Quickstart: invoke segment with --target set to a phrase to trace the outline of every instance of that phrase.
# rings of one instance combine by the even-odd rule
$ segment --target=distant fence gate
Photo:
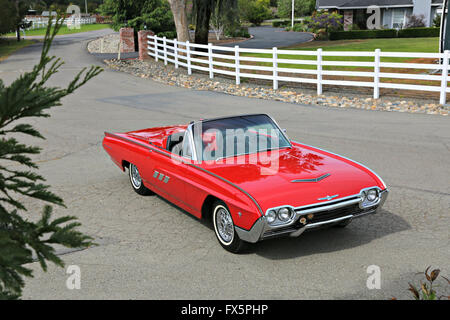
[[[248,78],[268,80],[273,82],[273,88],[278,89],[279,82],[309,83],[317,85],[317,94],[322,95],[324,85],[365,87],[372,88],[374,100],[380,98],[380,88],[436,92],[440,93],[440,103],[445,104],[447,95],[450,91],[448,84],[448,77],[450,50],[442,53],[383,52],[378,49],[372,52],[342,51],[324,51],[320,49],[313,51],[296,50],[260,49],[240,48],[237,44],[234,48],[219,46],[198,44],[167,39],[166,37],[148,36],[148,55],[157,60],[162,59],[166,65],[170,62],[177,68],[181,66],[187,69],[188,74],[192,74],[192,70],[200,70],[208,73],[211,80],[216,73],[235,77],[236,84],[240,84],[242,78]],[[324,79],[324,76],[353,78],[358,80]],[[413,58],[419,62],[394,62],[405,58]],[[395,79],[405,80],[404,83],[388,82]],[[364,61],[347,61],[356,57]],[[294,56],[303,56],[300,60]],[[433,70],[435,74],[430,74],[429,70]],[[349,69],[356,70],[338,70],[344,68]],[[382,61],[389,59],[393,62]],[[335,60],[328,58],[333,56]]]

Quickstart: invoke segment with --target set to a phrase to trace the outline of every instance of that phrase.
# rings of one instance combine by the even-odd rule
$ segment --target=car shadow
[[[353,220],[346,228],[330,227],[308,231],[304,233],[297,238],[287,237],[283,237],[266,240],[253,244],[247,244],[245,248],[241,254],[255,254],[268,259],[277,260],[290,259],[322,253],[336,252],[361,246],[388,235],[404,231],[411,229],[411,225],[401,217],[389,211],[382,209],[379,213]],[[214,229],[210,220],[199,219],[188,212],[165,199],[159,195],[155,195],[170,206],[180,211],[186,216],[194,220],[214,232]]]
[[[381,210],[378,214],[357,219],[345,228],[332,227],[306,232],[297,238],[282,238],[266,240],[248,247],[246,254],[256,254],[269,259],[276,260],[289,259],[323,253],[335,252],[361,246],[375,240],[391,234],[411,229],[411,225],[401,217],[385,210]]]

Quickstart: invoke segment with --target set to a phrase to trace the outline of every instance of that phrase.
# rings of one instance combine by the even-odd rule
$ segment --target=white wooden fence
[[[96,22],[96,18],[94,17],[90,17],[88,18],[74,18],[76,19],[69,18],[65,18],[63,22],[63,25],[71,26],[74,25],[95,24]],[[27,21],[31,21],[33,25],[29,28],[25,29],[26,30],[32,30],[37,29],[46,28],[48,24],[48,16],[47,18],[43,17],[45,18],[26,18]],[[56,21],[56,19],[53,19],[53,25]]]
[[[378,49],[373,52],[331,51],[324,51],[320,49],[313,51],[294,50],[260,49],[241,48],[237,45],[233,48],[211,45],[204,45],[167,39],[166,37],[148,36],[148,55],[152,57],[157,61],[161,58],[167,66],[169,62],[174,64],[176,68],[180,66],[187,68],[188,74],[192,74],[192,70],[199,70],[208,72],[211,79],[217,74],[222,74],[235,77],[236,84],[240,84],[241,78],[249,78],[269,80],[273,82],[273,88],[278,89],[279,82],[311,83],[317,85],[317,94],[321,95],[323,91],[323,85],[365,87],[373,88],[373,97],[377,100],[380,96],[380,88],[436,92],[440,92],[440,104],[446,104],[446,96],[450,91],[448,84],[448,76],[450,52],[436,53],[383,52]],[[403,58],[434,59],[432,63],[406,63],[382,62],[382,58]],[[383,82],[382,79],[421,80],[432,81],[432,84]],[[324,76],[352,77],[367,78],[366,81],[324,79]],[[335,67],[354,67],[368,69],[368,71],[327,70]],[[372,61],[350,61],[352,57],[365,57]],[[348,59],[331,61],[322,57],[348,57]],[[311,60],[297,60],[294,56],[311,56]],[[420,69],[423,73],[407,73],[412,70]],[[264,54],[269,57],[255,57],[251,54]],[[263,73],[249,73],[248,70],[258,71]],[[313,69],[305,69],[304,66],[314,66]],[[386,72],[385,69],[394,69],[395,72]],[[436,74],[429,74],[432,69]],[[289,67],[279,66],[283,63]],[[290,66],[297,64],[299,68]]]

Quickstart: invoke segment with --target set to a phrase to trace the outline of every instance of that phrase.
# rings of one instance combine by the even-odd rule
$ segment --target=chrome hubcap
[[[234,228],[232,219],[230,214],[227,210],[223,208],[219,208],[217,211],[216,216],[216,225],[218,233],[221,238],[224,242],[229,243],[233,240],[234,232]]]
[[[130,175],[133,186],[137,189],[138,189],[141,187],[142,181],[138,170],[136,166],[131,164],[130,165]]]

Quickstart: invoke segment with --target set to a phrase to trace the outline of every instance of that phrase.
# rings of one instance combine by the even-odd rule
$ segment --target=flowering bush
[[[333,31],[338,31],[343,29],[343,25],[344,21],[343,16],[336,12],[322,11],[315,11],[311,17],[305,19],[303,23],[307,25],[308,31],[315,33],[318,33],[319,31],[327,33]]]

